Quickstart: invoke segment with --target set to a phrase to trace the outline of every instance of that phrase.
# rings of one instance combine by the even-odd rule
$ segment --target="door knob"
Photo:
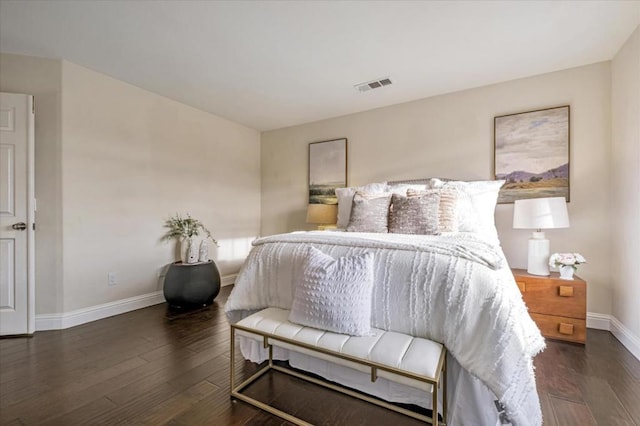
[[[16,230],[20,230],[21,231],[26,229],[27,227],[27,226],[24,222],[20,222],[12,225],[12,229]]]

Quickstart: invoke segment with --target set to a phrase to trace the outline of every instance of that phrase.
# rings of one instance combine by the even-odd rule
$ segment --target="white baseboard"
[[[165,302],[162,290],[150,293],[116,301],[68,312],[56,314],[46,314],[36,315],[36,331],[64,329],[113,316]]]
[[[52,314],[44,314],[36,315],[35,322],[35,327],[36,331],[54,330],[64,329],[113,316],[165,302],[162,290],[146,294],[77,310],[69,312]],[[232,274],[221,277],[221,286],[227,286],[233,284],[238,274]]]
[[[639,361],[640,359],[640,338],[637,336],[616,318],[610,315],[595,313],[587,313],[587,327],[590,328],[610,331]]]
[[[587,321],[586,319],[587,328],[610,331],[610,324],[611,316],[606,314],[588,312],[587,315]]]
[[[611,317],[611,327],[610,332],[640,361],[640,338],[637,336],[630,330],[614,317]]]
[[[231,275],[226,275],[221,278],[221,286],[226,286],[234,284],[235,281],[237,277],[237,274],[229,274]]]

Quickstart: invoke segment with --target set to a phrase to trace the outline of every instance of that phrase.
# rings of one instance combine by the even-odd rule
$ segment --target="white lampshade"
[[[542,229],[565,228],[570,226],[566,202],[564,197],[552,197],[550,198],[541,198],[516,200],[514,204],[513,229]]]
[[[307,223],[316,224],[333,224],[337,223],[337,213],[338,209],[336,204],[309,204],[308,206],[306,220]]]
[[[516,200],[514,206],[513,228],[518,229],[536,229],[528,243],[528,261],[527,272],[534,275],[549,276],[549,271],[548,261],[549,257],[549,241],[541,231],[542,229],[565,228],[569,227],[569,220],[565,197],[551,197],[549,198],[543,198]]]

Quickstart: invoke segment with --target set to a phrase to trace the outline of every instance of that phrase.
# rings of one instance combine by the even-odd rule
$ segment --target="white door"
[[[28,95],[1,93],[0,98],[0,335],[32,334],[35,330],[34,257],[34,240],[33,236],[34,218],[34,160],[34,122],[33,97]]]

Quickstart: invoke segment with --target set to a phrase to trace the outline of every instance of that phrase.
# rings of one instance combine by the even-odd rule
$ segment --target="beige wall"
[[[613,285],[612,314],[617,319],[638,338],[640,337],[640,242],[640,28],[639,26],[613,59],[612,64],[612,142],[611,211],[612,249],[610,259]]]
[[[491,179],[493,170],[493,116],[567,104],[571,105],[571,200],[569,210],[572,226],[567,230],[548,230],[552,251],[578,251],[590,261],[578,271],[589,282],[588,311],[607,314],[611,313],[611,292],[609,282],[609,216],[610,96],[610,63],[606,62],[430,98],[289,128],[262,133],[262,208],[261,231],[263,235],[310,228],[305,222],[307,192],[307,149],[309,142],[345,137],[349,140],[348,180],[350,185],[359,185],[374,181],[437,176],[465,179]],[[525,267],[529,231],[511,229],[513,204],[497,206],[496,220],[503,247],[511,266]],[[376,96],[374,91],[362,96]]]
[[[38,201],[37,261],[37,314],[68,312],[162,290],[159,270],[174,259],[174,245],[160,242],[164,220],[174,213],[190,213],[205,223],[220,242],[220,248],[212,247],[211,252],[223,276],[237,272],[249,249],[251,240],[260,232],[260,132],[157,95],[68,62],[2,54],[0,65],[0,90],[36,94],[36,194]],[[117,273],[118,285],[107,286],[108,272]]]
[[[62,129],[63,151],[63,224],[65,311],[76,309],[156,291],[162,288],[157,277],[160,267],[174,260],[174,245],[159,242],[164,219],[175,213],[189,213],[207,225],[221,246],[212,253],[223,275],[237,272],[248,251],[249,242],[259,234],[260,200],[260,159],[259,132],[146,91],[63,60],[63,112]],[[107,287],[108,272],[117,272],[119,285]]]
[[[35,129],[35,194],[38,201],[38,210],[36,214],[37,230],[35,234],[36,248],[36,313],[62,312],[63,305],[62,274],[62,257],[61,148],[60,123],[61,119],[61,61],[16,55],[0,54],[0,92],[24,93],[34,95],[36,116]]]

